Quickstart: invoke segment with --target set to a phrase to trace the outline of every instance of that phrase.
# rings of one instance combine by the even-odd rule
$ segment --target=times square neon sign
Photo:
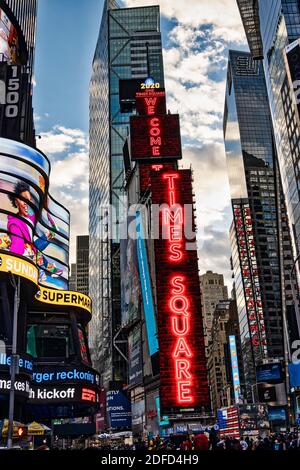
[[[159,235],[154,240],[156,275],[157,309],[157,320],[159,347],[160,381],[160,389],[161,407],[164,413],[174,412],[177,408],[184,411],[200,409],[200,407],[209,405],[209,394],[206,365],[200,287],[198,269],[198,258],[195,240],[195,228],[193,210],[192,176],[190,170],[164,169],[151,172],[150,181],[152,192],[152,210],[160,212]]]
[[[170,315],[171,325],[171,332],[175,340],[175,345],[172,350],[173,365],[174,365],[177,394],[177,401],[179,405],[192,404],[194,399],[192,391],[193,377],[191,360],[193,356],[188,336],[190,332],[191,326],[190,322],[191,316],[190,302],[186,293],[186,278],[182,275],[177,274],[170,277],[169,284],[170,297],[168,306]],[[167,184],[168,196],[168,208],[163,208],[162,219],[163,230],[168,231],[168,257],[170,263],[175,264],[182,261],[184,254],[184,249],[183,230],[184,220],[183,207],[178,202],[176,191],[176,181],[179,176],[178,172],[168,172],[163,175],[163,178]]]
[[[249,204],[234,204],[233,208],[235,228],[240,260],[241,272],[243,283],[246,306],[251,342],[256,363],[267,356],[267,342],[264,321],[263,309],[261,296],[257,262],[253,232],[253,226]]]

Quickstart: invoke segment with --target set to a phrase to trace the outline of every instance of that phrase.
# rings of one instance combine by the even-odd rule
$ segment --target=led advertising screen
[[[177,410],[194,409],[209,406],[209,392],[206,365],[200,289],[198,270],[198,260],[195,233],[191,170],[174,170],[172,171],[155,171],[151,173],[152,206],[161,207],[159,221],[160,238],[156,237],[154,241],[156,273],[158,325],[159,357],[160,363],[160,392],[162,413],[168,414],[168,410],[173,409]]]
[[[262,364],[264,365],[257,366],[256,369],[256,373],[257,383],[277,383],[282,382],[282,368],[281,364]]]
[[[164,89],[149,89],[147,90],[140,91],[136,93],[136,110],[139,115],[161,115],[166,114],[167,110],[166,109],[166,95]]]
[[[136,225],[137,241],[138,259],[139,273],[141,285],[144,312],[146,324],[147,337],[150,356],[155,355],[158,351],[157,327],[156,322],[151,282],[148,260],[147,249],[143,231],[141,212],[136,212]]]
[[[141,383],[143,380],[143,366],[142,347],[142,343],[141,326],[137,325],[130,333],[128,339],[128,358],[129,364],[128,373],[128,381],[129,385],[135,385]]]
[[[269,421],[274,422],[281,422],[281,423],[286,421],[286,411],[285,407],[268,407],[268,413]]]
[[[17,142],[6,139],[0,138],[0,250],[26,258],[35,263],[39,270],[39,277],[38,281],[42,286],[63,289],[68,289],[69,228],[69,212],[62,206],[52,199],[48,192],[50,166],[48,160],[41,152]]]
[[[130,124],[131,160],[133,161],[137,160],[148,161],[168,159],[178,159],[182,158],[180,131],[179,115],[164,114],[166,115],[134,116],[130,116]]]
[[[300,362],[298,363],[290,363],[288,367],[289,369],[289,374],[290,384],[291,388],[295,389],[300,388]]]
[[[229,336],[230,355],[231,359],[232,374],[233,380],[234,393],[235,401],[238,404],[240,400],[240,380],[239,373],[238,360],[235,335]]]

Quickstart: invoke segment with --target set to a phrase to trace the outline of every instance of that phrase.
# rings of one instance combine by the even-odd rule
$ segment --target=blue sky
[[[192,166],[194,170],[194,186],[196,197],[201,272],[211,269],[224,274],[229,285],[231,281],[229,258],[230,254],[228,232],[232,217],[222,131],[222,121],[228,48],[245,49],[245,38],[235,0],[123,0],[125,6],[140,6],[159,3],[161,10],[165,76],[168,108],[173,112],[180,112],[183,149],[182,167]],[[52,193],[71,211],[72,263],[74,259],[75,235],[88,233],[88,95],[92,61],[99,30],[103,4],[103,0],[39,0],[35,70],[34,103],[37,133],[42,137],[38,141],[38,146],[47,153],[52,162]]]
[[[43,121],[38,123],[48,127],[62,123],[65,127],[78,128],[88,132],[88,87],[91,71],[91,66],[98,33],[102,8],[103,0],[39,0],[37,28],[37,35],[35,69],[36,86],[34,90],[34,102],[35,112]]]

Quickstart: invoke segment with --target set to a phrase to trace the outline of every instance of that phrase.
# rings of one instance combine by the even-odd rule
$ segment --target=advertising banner
[[[6,139],[0,137],[0,250],[29,259],[36,265],[39,271],[39,277],[38,282],[43,285],[57,289],[67,289],[68,285],[69,231],[69,212],[62,206],[52,199],[48,193],[50,165],[46,157],[39,151],[21,143]]]
[[[91,385],[86,385],[74,384],[68,383],[70,384],[62,385],[32,385],[30,389],[29,396],[29,404],[51,403],[72,402],[84,402],[99,403],[99,388]]]
[[[134,432],[143,432],[143,425],[145,417],[145,402],[144,400],[140,400],[140,401],[132,403],[132,426],[134,430]]]
[[[142,349],[141,326],[137,325],[129,335],[128,340],[129,369],[128,374],[129,376],[128,381],[129,385],[136,385],[142,382],[143,378],[143,366]]]
[[[167,110],[166,109],[166,95],[164,89],[147,89],[149,90],[140,91],[136,93],[136,110],[139,115],[161,115],[166,114]]]
[[[110,429],[121,430],[131,429],[132,421],[131,416],[131,402],[122,390],[113,390],[107,392],[107,411],[110,425]]]
[[[121,320],[122,326],[130,325],[140,318],[140,285],[138,268],[137,247],[137,241],[128,236],[126,239],[120,239],[120,260],[121,282]],[[129,216],[128,219],[128,226],[135,218]]]
[[[269,420],[268,419],[267,406],[262,404],[260,405],[242,405],[239,407],[240,423],[240,430],[244,432],[245,431],[268,429],[270,428]]]
[[[300,387],[300,362],[298,363],[290,363],[289,366],[289,373],[290,385],[292,389],[299,389]]]
[[[209,392],[206,365],[200,289],[198,270],[198,258],[195,237],[195,228],[193,208],[193,198],[191,174],[191,170],[181,170],[165,171],[152,171],[151,177],[152,199],[152,207],[160,207],[159,228],[161,237],[154,239],[156,274],[160,378],[160,394],[162,415],[171,409],[199,409],[209,405]]]
[[[256,375],[257,383],[278,383],[282,382],[282,365],[278,363],[279,364],[274,364],[270,363],[272,364],[266,364],[260,365],[256,367]]]
[[[157,331],[156,318],[154,308],[150,273],[149,268],[147,250],[143,230],[141,212],[136,212],[136,224],[137,242],[138,258],[139,274],[140,278],[143,302],[143,306],[146,324],[147,337],[150,356],[152,356],[158,352],[158,346]]]

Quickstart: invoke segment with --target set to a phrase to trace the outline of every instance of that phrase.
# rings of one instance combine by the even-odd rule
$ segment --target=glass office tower
[[[275,142],[281,179],[288,216],[288,221],[292,237],[293,249],[293,263],[300,252],[300,182],[299,178],[300,166],[300,136],[299,121],[293,98],[293,90],[288,81],[289,68],[286,58],[286,47],[300,37],[300,5],[298,0],[258,0],[254,2],[249,0],[239,0],[237,1],[253,58],[263,58],[263,62],[273,124]],[[259,44],[260,53],[257,55],[257,49],[253,44]],[[290,270],[285,273],[286,278],[290,277]],[[251,28],[251,23],[256,23],[256,29]],[[295,264],[299,275],[299,264]],[[300,326],[298,318],[298,332]],[[249,7],[255,4],[255,8]]]
[[[291,286],[281,287],[280,264],[279,222],[285,241],[285,254],[287,262],[292,261],[290,237],[286,224],[285,209],[276,177],[276,162],[273,141],[273,131],[262,61],[254,61],[249,53],[230,50],[229,57],[224,118],[224,136],[233,211],[233,222],[230,235],[232,247],[232,261],[235,278],[236,293],[241,335],[241,342],[246,383],[250,388],[245,392],[251,398],[251,384],[255,383],[255,366],[267,360],[274,359],[282,360],[284,356],[283,343],[283,303],[289,314],[289,333],[293,333],[295,326],[295,315],[291,293]],[[282,298],[281,291],[287,291],[287,299]]]
[[[93,318],[90,328],[90,344],[95,367],[101,372],[103,384],[107,384],[111,381],[126,381],[125,347],[120,330],[120,258],[119,227],[122,220],[124,185],[123,146],[128,135],[129,113],[121,113],[119,101],[119,79],[132,79],[139,78],[143,80],[150,75],[163,86],[163,72],[159,6],[131,8],[120,8],[114,0],[105,1],[100,31],[93,63],[93,70],[90,86],[90,158],[89,162],[90,176],[89,226],[90,244],[90,269],[89,288],[93,303]]]

